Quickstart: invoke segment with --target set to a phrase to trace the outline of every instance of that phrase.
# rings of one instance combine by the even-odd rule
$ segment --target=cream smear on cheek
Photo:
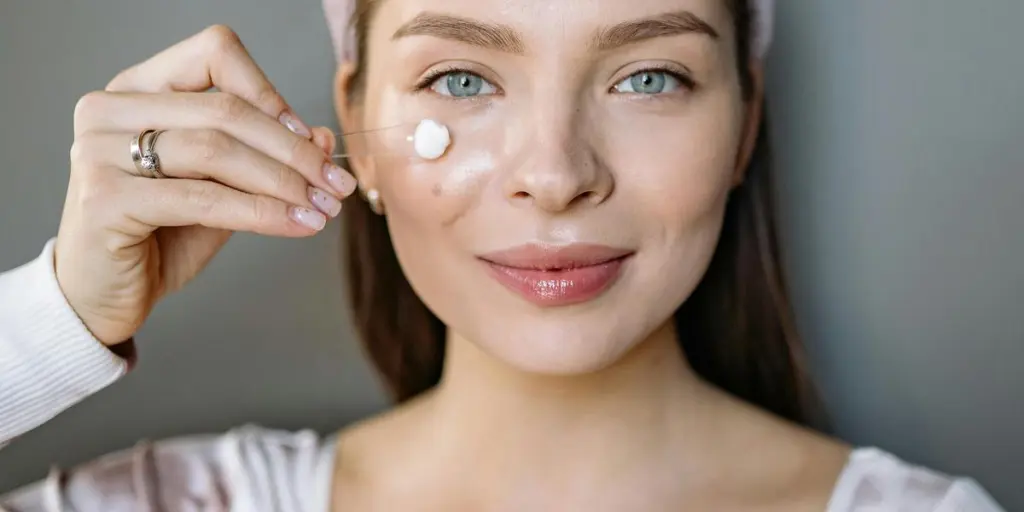
[[[496,125],[497,118],[468,117],[450,119],[446,125],[435,118],[428,118],[420,121],[411,139],[417,159],[409,168],[418,175],[432,178],[431,195],[441,198],[476,199],[498,173],[498,169],[512,164],[513,159],[508,154],[505,137],[508,131],[503,125]],[[466,209],[470,202],[459,201],[459,205]]]
[[[489,151],[475,150],[466,154],[459,162],[446,172],[445,176],[436,184],[433,191],[436,196],[446,196],[467,195],[479,190],[486,181],[490,171],[495,170],[496,164],[493,156]]]
[[[451,143],[451,135],[448,127],[432,119],[425,119],[419,122],[412,137],[413,146],[416,153],[419,157],[428,160],[435,160],[444,155]]]
[[[407,126],[399,138],[387,137],[389,146],[399,142],[405,149],[392,146],[390,153],[408,155],[402,158],[378,159],[376,184],[386,202],[393,204],[389,209],[396,215],[400,209],[418,221],[446,225],[455,222],[474,208],[499,174],[509,163],[507,141],[508,126],[500,112],[489,109],[468,109],[428,99],[414,98],[395,86],[378,89],[380,95],[372,99],[374,113],[370,124],[380,126]]]
[[[495,168],[495,161],[491,152],[478,148],[460,148],[456,158],[452,158],[447,164],[443,176],[431,189],[434,196],[468,195],[478,189],[478,185],[484,183],[488,172]],[[412,141],[416,155],[425,160],[434,161],[445,155],[452,143],[451,131],[447,126],[433,119],[425,119],[419,122],[412,137]]]
[[[403,162],[394,160],[384,170],[380,178],[390,195],[405,203],[413,215],[420,216],[420,220],[431,219],[441,225],[451,225],[471,210],[495,175],[500,160],[494,153],[491,130],[481,129],[470,120],[465,121],[458,119],[443,124],[437,117],[426,117],[418,122],[412,134],[407,136],[405,143],[410,146],[410,157]]]
[[[496,149],[489,146],[497,138],[491,129],[487,129],[469,120],[463,122],[455,121],[458,143],[453,147],[453,129],[433,119],[424,119],[418,124],[412,139],[416,154],[423,160],[435,161],[445,157],[443,161],[434,162],[438,172],[438,180],[431,190],[435,196],[467,195],[480,190],[489,174],[497,168],[498,160],[494,154]]]
[[[475,190],[474,183],[480,183],[488,171],[495,169],[495,159],[490,152],[480,148],[461,147],[457,154],[446,162],[444,175],[432,189],[433,194],[437,196],[450,195],[462,195]],[[451,132],[447,126],[433,119],[424,119],[417,126],[412,141],[416,155],[425,160],[437,160],[444,156],[452,142]]]

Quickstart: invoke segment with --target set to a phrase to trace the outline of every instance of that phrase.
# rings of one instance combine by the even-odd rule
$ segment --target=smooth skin
[[[715,248],[729,192],[742,183],[758,129],[762,93],[759,64],[753,101],[745,101],[739,83],[732,18],[723,0],[587,0],[385,0],[373,20],[363,69],[365,89],[353,96],[353,65],[340,66],[335,91],[341,125],[354,130],[390,125],[411,113],[438,112],[455,122],[493,126],[502,143],[492,171],[464,173],[458,168],[351,161],[360,186],[379,190],[396,254],[414,291],[449,328],[443,377],[439,386],[408,404],[341,433],[335,490],[336,510],[583,511],[824,511],[850,448],[779,420],[702,382],[684,361],[670,317],[701,280]],[[602,244],[636,251],[615,284],[596,300],[567,307],[537,307],[492,280],[477,255],[530,242]],[[664,16],[684,9],[712,27],[719,36],[691,32],[622,41],[638,34],[661,33],[683,16]],[[647,69],[655,73],[656,94],[639,94],[637,75]],[[661,70],[688,74],[694,85]],[[462,180],[452,193],[444,192],[450,180]],[[627,23],[651,19],[657,21],[636,27]],[[456,130],[452,150],[462,152]]]
[[[740,183],[756,131],[758,106],[741,102],[731,59],[729,17],[717,0],[661,0],[558,2],[491,0],[389,0],[375,22],[365,104],[348,103],[353,66],[341,65],[336,85],[340,120],[353,129],[382,125],[389,112],[437,98],[412,94],[408,85],[439,61],[469,61],[517,105],[510,114],[510,133],[533,145],[532,159],[457,196],[435,195],[435,182],[354,162],[362,186],[380,189],[398,256],[413,287],[450,328],[443,383],[416,400],[340,432],[333,493],[333,510],[612,511],[822,511],[848,456],[849,447],[773,417],[702,382],[687,365],[668,317],[699,281],[712,254],[729,189]],[[334,134],[302,125],[229,28],[216,25],[119,74],[105,90],[86,95],[76,109],[70,185],[55,256],[58,279],[69,302],[95,336],[111,347],[131,337],[161,298],[193,280],[235,230],[284,237],[314,236],[356,186],[352,176],[329,166]],[[552,237],[554,232],[576,241],[628,244],[638,252],[621,280],[599,300],[570,310],[537,310],[495,285],[474,259],[476,253]],[[426,36],[399,42],[389,36],[418,12],[442,10],[486,22],[502,21],[524,40],[524,53],[513,56]],[[586,45],[597,29],[651,13],[688,8],[716,27],[722,36],[718,43],[683,36],[639,43],[615,51],[595,52]],[[656,103],[610,92],[645,60],[682,61],[694,71],[703,91]],[[157,146],[168,180],[139,177],[128,155],[128,142],[143,129],[166,129]],[[634,126],[651,127],[644,139],[610,138],[598,130]],[[503,113],[497,96],[490,112]]]

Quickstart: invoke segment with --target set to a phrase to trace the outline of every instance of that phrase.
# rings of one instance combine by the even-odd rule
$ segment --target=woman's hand
[[[76,105],[69,189],[56,243],[55,262],[57,277],[65,297],[92,333],[109,346],[129,339],[142,324],[156,302],[166,294],[178,290],[198,274],[236,230],[275,236],[304,237],[313,235],[341,210],[340,200],[356,190],[354,177],[329,162],[334,148],[333,134],[327,129],[310,130],[293,113],[230,29],[216,25],[117,75],[104,91],[87,94]],[[149,177],[135,168],[129,145],[143,130],[164,130],[155,146],[164,178]]]

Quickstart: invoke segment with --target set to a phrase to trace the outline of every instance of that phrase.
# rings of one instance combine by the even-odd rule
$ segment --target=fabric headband
[[[356,0],[322,0],[328,26],[331,34],[336,56],[340,62],[355,61],[357,57],[357,40],[355,27],[352,18],[355,10]],[[752,42],[752,55],[756,58],[763,58],[767,53],[771,43],[773,33],[773,14],[775,0],[749,0],[755,8],[754,16],[756,20]]]

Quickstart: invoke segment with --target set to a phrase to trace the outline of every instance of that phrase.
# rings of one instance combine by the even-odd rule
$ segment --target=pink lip
[[[543,306],[559,306],[580,303],[594,299],[610,287],[620,274],[624,262],[633,253],[627,250],[598,245],[573,244],[575,245],[555,247],[539,245],[526,245],[499,252],[484,255],[479,258],[489,264],[493,276],[503,285],[532,303]]]

